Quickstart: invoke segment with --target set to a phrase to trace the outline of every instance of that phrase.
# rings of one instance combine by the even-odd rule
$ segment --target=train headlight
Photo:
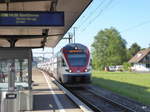
[[[66,69],[64,70],[71,73],[73,71],[69,69]]]
[[[86,69],[83,71],[88,72],[90,71],[90,69]]]

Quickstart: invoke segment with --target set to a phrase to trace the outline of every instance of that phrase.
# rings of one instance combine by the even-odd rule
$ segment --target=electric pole
[[[76,31],[77,27],[73,27],[73,31],[74,37],[74,44],[75,42]]]
[[[72,34],[70,33],[68,33],[68,37],[64,37],[63,39],[68,39],[70,44],[71,42],[72,44]]]

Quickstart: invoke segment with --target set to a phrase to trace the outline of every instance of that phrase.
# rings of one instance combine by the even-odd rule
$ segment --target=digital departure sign
[[[65,53],[82,53],[84,51],[77,49],[79,50],[64,50]]]
[[[0,26],[64,26],[64,12],[47,12],[31,11],[0,11]]]

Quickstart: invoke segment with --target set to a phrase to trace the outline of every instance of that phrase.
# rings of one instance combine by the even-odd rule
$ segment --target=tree
[[[114,28],[109,28],[111,29],[105,29],[101,31],[95,36],[94,43],[92,45],[92,49],[93,63],[93,67],[96,69],[104,69],[105,66],[116,65],[122,64],[126,59],[127,58],[126,55],[126,42],[123,38],[122,40],[120,33]]]
[[[129,48],[127,52],[128,58],[129,59],[134,56],[137,52],[141,50],[141,48],[137,43],[133,43],[130,48]]]

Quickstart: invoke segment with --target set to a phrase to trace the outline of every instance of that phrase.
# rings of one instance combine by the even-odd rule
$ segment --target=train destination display
[[[64,26],[64,12],[47,12],[31,11],[33,12],[29,11],[24,11],[26,12],[22,11],[0,11],[0,26]]]

